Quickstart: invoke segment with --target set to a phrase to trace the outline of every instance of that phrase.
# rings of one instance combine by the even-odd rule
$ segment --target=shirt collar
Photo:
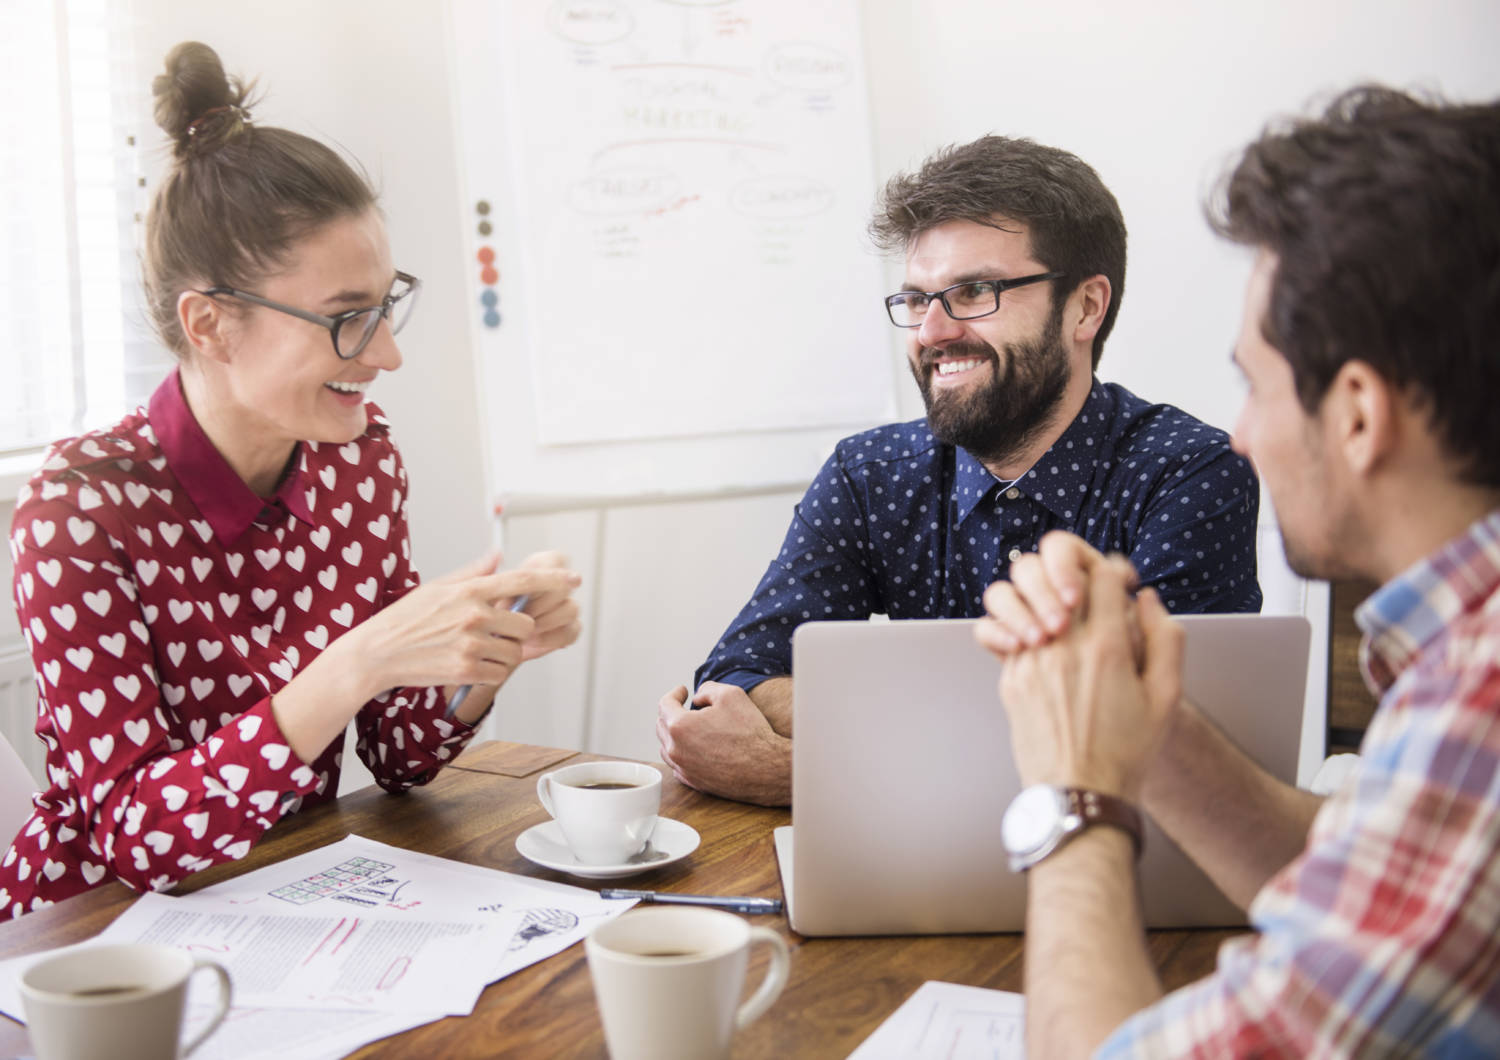
[[[1093,480],[1117,404],[1112,392],[1096,379],[1083,406],[1064,432],[1035,464],[1014,482],[1015,487],[1063,519],[1071,519],[1071,513],[1077,510],[1079,495]],[[996,479],[973,454],[959,447],[955,461],[955,493],[958,523],[962,523],[1001,480]]]
[[[238,476],[204,433],[186,401],[181,386],[180,373],[175,369],[158,387],[149,401],[149,421],[169,466],[222,545],[232,545],[269,507],[280,507],[308,525],[313,524],[303,485],[306,469],[306,449],[299,444],[293,471],[287,475],[272,498],[264,499],[255,494]]]
[[[1500,587],[1500,508],[1473,523],[1465,532],[1382,586],[1356,609],[1355,618],[1364,634],[1360,648],[1360,662],[1366,681],[1378,695],[1388,689],[1406,667],[1458,617],[1483,603]]]

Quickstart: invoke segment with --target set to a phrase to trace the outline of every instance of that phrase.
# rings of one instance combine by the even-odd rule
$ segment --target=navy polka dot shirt
[[[1169,405],[1147,403],[1118,385],[1096,381],[1079,415],[1037,464],[1011,486],[997,481],[969,452],[936,442],[923,419],[874,429],[842,440],[801,500],[778,556],[696,675],[696,681],[717,680],[751,688],[767,678],[791,673],[791,634],[802,621],[862,619],[882,612],[894,620],[981,616],[983,592],[992,582],[1008,577],[1011,563],[1053,529],[1071,530],[1102,551],[1124,552],[1172,612],[1258,612],[1262,601],[1256,573],[1257,480],[1249,464],[1230,450],[1228,435]]]

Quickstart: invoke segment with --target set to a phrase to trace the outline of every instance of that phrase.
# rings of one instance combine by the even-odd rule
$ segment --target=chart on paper
[[[384,902],[394,902],[399,895],[400,883],[388,875],[395,863],[355,857],[342,862],[325,871],[289,883],[268,892],[270,896],[297,905],[301,905],[327,898],[371,906]]]

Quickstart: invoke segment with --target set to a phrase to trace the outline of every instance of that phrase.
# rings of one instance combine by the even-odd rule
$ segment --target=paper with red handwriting
[[[426,855],[353,836],[184,897],[144,895],[105,932],[80,945],[151,938],[180,945],[228,964],[236,984],[229,1018],[193,1056],[211,1060],[335,1060],[370,1042],[454,1013],[468,1013],[483,986],[569,946],[595,926],[636,904],[602,899],[593,891]],[[22,969],[45,955],[33,954],[0,962],[0,1012],[25,1020],[16,983]],[[189,1034],[204,1023],[213,1009],[211,981],[200,975],[190,985],[187,1019]]]
[[[247,907],[207,893],[176,898],[145,894],[100,935],[101,942],[149,942],[170,945],[222,964],[232,976],[236,1004],[255,1007],[379,1010],[389,1012],[468,1014],[487,982],[471,970],[484,965],[487,954],[504,945],[519,926],[518,912],[486,921],[469,918],[402,918],[371,916],[354,910]]]
[[[235,878],[198,893],[236,902],[244,908],[317,911],[406,920],[460,919],[483,923],[519,914],[506,941],[490,948],[474,967],[487,984],[579,942],[592,928],[632,907],[636,902],[602,899],[597,891],[496,870],[412,851],[352,835],[340,841]]]

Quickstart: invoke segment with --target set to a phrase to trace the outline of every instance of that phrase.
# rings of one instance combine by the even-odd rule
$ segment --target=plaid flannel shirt
[[[1229,941],[1220,950],[1216,974],[1175,992],[1124,1023],[1101,1047],[1098,1056],[1289,1057],[1412,1055],[1472,1057],[1500,1055],[1500,615],[1500,510],[1378,590],[1358,611],[1365,677],[1382,701],[1363,743],[1360,767],[1317,813],[1304,852],[1267,882],[1249,908],[1254,934]]]

